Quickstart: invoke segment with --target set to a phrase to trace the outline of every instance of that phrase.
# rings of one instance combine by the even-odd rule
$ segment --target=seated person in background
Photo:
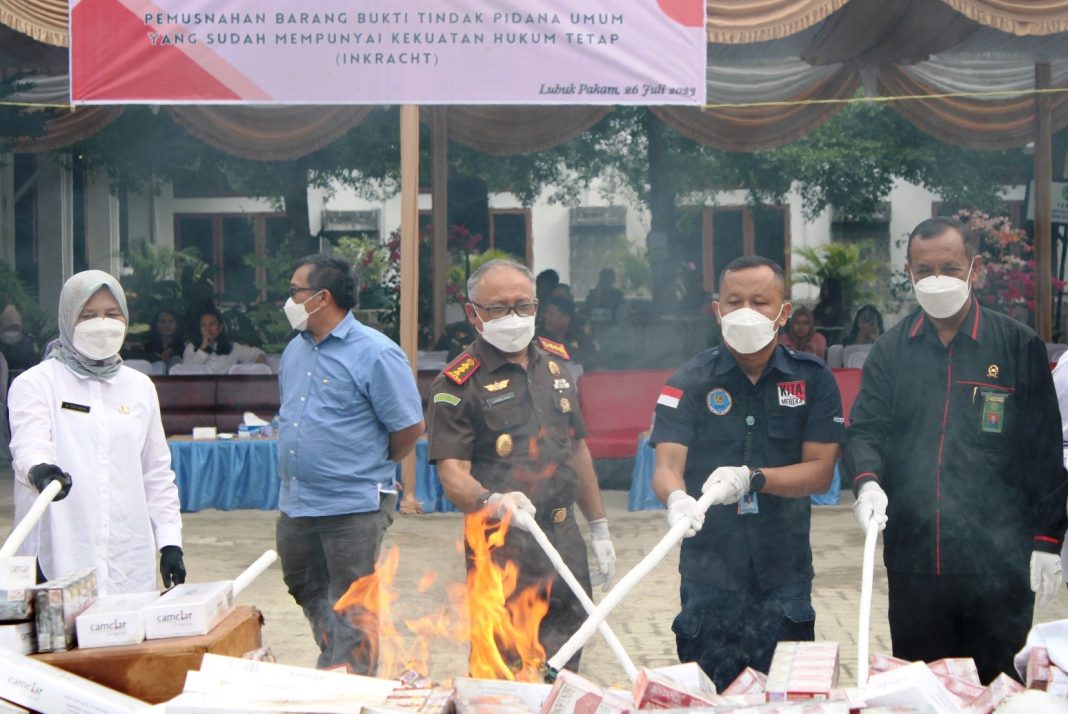
[[[546,269],[537,274],[535,284],[536,298],[538,302],[536,317],[536,327],[540,329],[544,322],[544,314],[552,295],[554,289],[560,282],[559,274],[554,269]]]
[[[610,268],[603,268],[600,272],[597,285],[588,294],[585,305],[586,312],[593,320],[615,320],[618,309],[623,301],[623,292],[615,287],[616,275],[614,270]]]
[[[7,305],[0,314],[0,351],[7,361],[9,374],[8,385],[19,375],[40,362],[40,356],[34,342],[23,332],[21,315],[13,303]]]
[[[845,317],[843,302],[843,291],[841,281],[835,278],[826,278],[821,285],[818,303],[812,311],[812,315],[817,331],[826,338],[828,344],[834,344],[838,342],[841,335],[841,330]]]
[[[229,341],[225,334],[225,329],[221,314],[215,308],[209,308],[201,313],[199,324],[201,335],[200,344],[188,343],[185,349],[182,363],[188,365],[209,365],[213,374],[226,374],[233,364],[258,363],[266,363],[265,353],[261,349]]]
[[[556,285],[551,291],[550,298],[555,298],[562,297],[573,301],[574,299],[569,285],[561,282]]]
[[[842,344],[846,346],[874,343],[884,332],[883,320],[880,312],[874,305],[866,304],[857,311],[850,331],[843,339]]]
[[[785,329],[778,337],[779,343],[796,351],[815,355],[826,360],[827,342],[825,337],[814,329],[812,312],[808,307],[800,306],[794,309]]]
[[[464,351],[465,347],[475,341],[477,333],[466,319],[448,324],[433,348],[436,351],[448,351],[446,360],[450,363]]]
[[[599,347],[587,331],[585,323],[576,315],[574,301],[564,297],[551,298],[545,311],[545,323],[537,335],[564,345],[569,353],[571,363],[582,365],[584,372],[594,368]]]
[[[168,309],[161,309],[156,315],[151,325],[148,338],[143,344],[141,355],[149,361],[160,361],[168,365],[182,361],[186,345],[186,341],[176,313]]]

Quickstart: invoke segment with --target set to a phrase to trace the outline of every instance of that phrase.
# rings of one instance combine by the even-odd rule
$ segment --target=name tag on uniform
[[[493,406],[500,403],[516,398],[516,394],[513,392],[509,392],[498,395],[485,399],[486,406]]]
[[[1006,396],[1007,395],[987,392],[983,392],[982,395],[983,402],[982,406],[980,430],[986,433],[1003,433]]]
[[[738,501],[738,515],[755,514],[759,513],[758,498],[758,494],[754,492],[744,494]]]
[[[89,406],[63,401],[61,404],[61,409],[87,414],[91,412]]]

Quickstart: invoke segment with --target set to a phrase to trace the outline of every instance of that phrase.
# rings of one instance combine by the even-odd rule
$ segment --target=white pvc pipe
[[[250,585],[252,581],[260,575],[272,564],[278,559],[278,555],[275,550],[271,549],[265,552],[233,581],[232,589],[235,598]]]
[[[857,686],[862,687],[866,685],[869,673],[869,636],[871,607],[874,573],[874,560],[879,531],[878,525],[873,521],[869,521],[866,531],[863,554],[861,591],[857,640],[858,646],[857,679]]]
[[[52,480],[39,494],[25,516],[13,530],[0,549],[0,557],[6,557],[13,556],[40,519],[57,494],[62,490],[62,484],[57,480]]]
[[[583,624],[548,662],[548,666],[558,672],[576,652],[583,647],[607,616],[630,591],[652,570],[660,563],[667,554],[685,535],[690,526],[688,520],[684,519],[676,523],[643,559],[631,569],[594,609]],[[701,512],[705,512],[720,493],[718,489],[709,489],[697,502]]]
[[[554,567],[581,603],[588,614],[592,613],[596,606],[580,584],[559,553],[534,519],[527,512],[518,510],[514,512],[516,526],[529,532],[545,553]],[[609,626],[607,622],[602,621],[597,628],[622,666],[632,683],[637,682],[638,670]]]

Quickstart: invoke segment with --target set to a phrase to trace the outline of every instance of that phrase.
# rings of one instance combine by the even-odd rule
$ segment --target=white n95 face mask
[[[970,295],[970,277],[973,265],[969,265],[968,277],[964,280],[946,275],[930,276],[917,281],[913,278],[913,286],[917,301],[925,312],[933,318],[942,319],[950,317],[960,311],[967,301]]]
[[[782,306],[777,317],[773,320],[750,308],[740,308],[720,317],[722,336],[727,345],[740,354],[753,354],[764,348],[775,338],[777,330],[776,323],[783,310]]]
[[[323,307],[321,305],[310,313],[306,310],[305,303],[296,303],[291,296],[286,302],[283,307],[284,312],[291,326],[294,330],[303,331],[307,326],[308,320],[310,316]],[[322,292],[322,290],[309,297],[308,301]]]
[[[490,344],[506,354],[512,354],[520,352],[530,344],[535,332],[535,316],[523,317],[514,314],[510,314],[503,317],[483,322],[482,336]]]
[[[107,359],[116,355],[122,347],[126,333],[127,325],[122,321],[112,318],[101,317],[89,319],[79,323],[74,328],[72,339],[72,344],[77,351],[90,359],[99,361]]]

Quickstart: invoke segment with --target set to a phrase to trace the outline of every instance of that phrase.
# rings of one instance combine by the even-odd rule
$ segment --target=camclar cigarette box
[[[155,639],[206,634],[235,608],[231,581],[192,584],[181,584],[166,593],[155,602],[144,609],[145,634],[147,639]]]
[[[37,652],[65,651],[74,646],[76,631],[76,618],[96,600],[97,592],[96,569],[90,568],[75,572],[39,585],[34,588]]]
[[[50,714],[132,714],[147,710],[146,703],[28,656],[0,650],[0,699],[4,699],[38,712],[46,712]]]
[[[103,647],[141,643],[145,638],[144,609],[160,599],[159,592],[154,592],[110,595],[101,597],[79,616],[76,621],[78,647],[83,648]]]
[[[30,621],[0,625],[0,648],[20,654],[29,654],[36,651],[36,636],[35,623]]]
[[[33,611],[34,593],[31,587],[23,589],[0,589],[0,622],[11,621],[21,621],[33,617]]]

